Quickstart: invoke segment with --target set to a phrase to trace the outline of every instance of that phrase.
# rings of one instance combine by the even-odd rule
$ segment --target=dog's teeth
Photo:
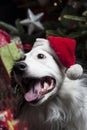
[[[47,88],[47,90],[48,90],[52,89],[54,85],[54,81],[52,79],[50,87]]]
[[[48,87],[48,85],[45,81],[44,85],[44,89],[45,91]]]
[[[41,93],[47,92],[46,91],[48,87],[48,84],[45,82],[42,89],[41,88]]]

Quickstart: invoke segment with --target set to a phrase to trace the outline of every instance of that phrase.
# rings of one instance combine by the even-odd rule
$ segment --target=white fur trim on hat
[[[83,73],[83,69],[81,65],[77,64],[73,65],[66,71],[66,73],[67,77],[72,80],[78,79]]]

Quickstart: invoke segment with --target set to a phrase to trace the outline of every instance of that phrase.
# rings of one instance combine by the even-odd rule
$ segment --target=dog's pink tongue
[[[34,100],[38,98],[39,96],[40,90],[41,92],[41,87],[40,83],[38,83],[33,87],[35,88],[31,88],[24,96],[25,100],[29,102]]]

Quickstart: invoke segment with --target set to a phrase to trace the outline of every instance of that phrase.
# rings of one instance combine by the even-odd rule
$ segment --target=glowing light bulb
[[[59,5],[57,4],[59,3],[55,2],[53,4],[55,7]]]

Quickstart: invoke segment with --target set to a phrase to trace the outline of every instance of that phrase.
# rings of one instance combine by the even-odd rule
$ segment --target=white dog
[[[47,39],[36,39],[36,41],[32,49],[29,53],[27,53],[25,58],[16,62],[12,70],[12,77],[16,83],[17,83],[22,94],[22,97],[24,100],[23,104],[21,105],[19,110],[18,117],[21,121],[26,120],[29,124],[29,130],[87,130],[87,83],[86,74],[84,77],[82,74],[82,70],[81,66],[74,63],[75,61],[74,51],[75,47],[75,41],[71,39],[66,38],[54,37],[50,37]],[[22,130],[22,122],[20,127],[20,124],[19,126],[19,130]],[[70,49],[71,46],[71,51]]]

